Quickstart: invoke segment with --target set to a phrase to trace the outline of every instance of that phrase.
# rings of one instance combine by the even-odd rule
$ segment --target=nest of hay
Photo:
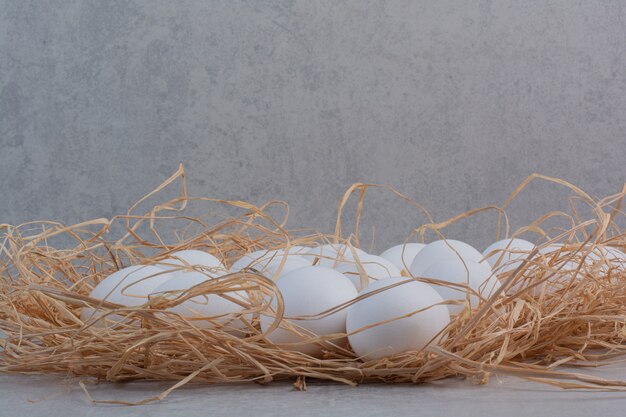
[[[359,221],[366,192],[372,188],[382,189],[422,210],[407,197],[387,187],[355,183],[340,200],[335,234],[329,235],[285,228],[288,211],[286,204],[275,200],[261,206],[235,201],[188,197],[185,185],[185,173],[182,166],[172,177],[129,209],[128,213],[109,219],[98,219],[68,226],[55,222],[34,222],[17,226],[0,224],[0,329],[5,335],[0,341],[0,371],[8,373],[59,373],[121,381],[142,379],[177,381],[173,389],[191,381],[213,383],[252,381],[263,383],[283,379],[295,379],[297,388],[304,389],[306,377],[352,384],[371,382],[417,383],[461,376],[484,384],[492,373],[511,374],[568,388],[625,389],[625,382],[604,380],[580,373],[556,369],[565,366],[595,366],[616,361],[626,350],[626,265],[602,255],[602,248],[626,248],[626,236],[617,226],[624,216],[620,205],[626,191],[597,201],[574,186],[561,180],[535,175],[528,177],[501,207],[491,206],[469,211],[444,222],[429,222],[411,230],[408,239],[423,237],[427,231],[442,237],[448,225],[488,210],[496,211],[499,237],[533,234],[539,246],[515,269],[499,276],[502,288],[490,298],[454,317],[445,331],[445,341],[418,351],[407,352],[378,360],[363,361],[345,346],[328,347],[320,358],[270,344],[259,325],[259,316],[268,315],[275,319],[268,333],[282,324],[282,299],[273,280],[251,269],[210,280],[172,297],[149,297],[141,307],[124,307],[88,297],[100,280],[124,266],[152,263],[182,249],[199,249],[217,256],[228,266],[248,251],[332,242],[359,246]],[[583,214],[573,203],[571,213],[552,212],[509,234],[506,208],[522,189],[538,178],[571,191],[577,204],[587,211]],[[203,293],[227,296],[234,291],[246,291],[251,301],[233,318],[245,324],[245,335],[235,335],[217,318],[214,326],[198,326],[198,322],[170,312],[168,308]],[[342,212],[351,197],[356,204],[354,231],[347,237],[342,232]],[[159,205],[149,202],[181,183],[181,195]],[[566,218],[570,227],[555,230],[544,227],[552,217]],[[95,308],[101,315],[84,323],[79,316],[82,308]],[[98,321],[113,315],[124,317],[117,326],[98,326]],[[542,256],[541,248],[556,242],[564,243],[560,250]],[[310,341],[324,342],[324,337],[309,335]],[[194,213],[190,206],[202,207],[200,215]],[[270,305],[276,298],[278,308]]]

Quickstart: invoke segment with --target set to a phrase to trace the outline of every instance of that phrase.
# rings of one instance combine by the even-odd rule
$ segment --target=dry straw
[[[626,334],[626,265],[607,255],[603,248],[625,249],[626,237],[617,224],[625,218],[620,206],[626,191],[597,201],[566,181],[535,175],[528,177],[501,207],[492,206],[469,211],[444,222],[434,222],[425,210],[397,191],[376,185],[353,184],[340,201],[335,235],[286,230],[288,207],[277,200],[258,207],[246,202],[187,197],[183,166],[172,177],[137,203],[124,215],[66,226],[56,222],[35,222],[16,226],[0,224],[0,330],[5,333],[0,350],[0,371],[7,373],[59,373],[121,381],[143,379],[176,381],[175,385],[157,397],[145,399],[141,403],[157,400],[188,382],[223,383],[249,381],[264,383],[293,378],[297,388],[306,389],[306,378],[330,380],[352,385],[367,382],[416,383],[460,376],[485,384],[492,373],[514,375],[567,388],[626,390],[626,382],[601,379],[562,368],[598,366],[622,359]],[[447,336],[442,344],[373,361],[361,361],[347,347],[330,344],[326,338],[308,334],[306,339],[326,345],[323,357],[313,357],[269,343],[259,328],[260,315],[276,317],[268,333],[280,325],[298,331],[298,318],[282,322],[282,300],[273,280],[251,270],[211,279],[184,292],[150,297],[141,307],[126,307],[89,298],[91,289],[106,276],[124,266],[140,263],[151,263],[181,249],[201,249],[216,255],[229,265],[247,251],[336,241],[360,247],[359,229],[365,194],[370,188],[381,188],[423,212],[431,221],[414,229],[408,239],[423,238],[428,231],[442,237],[448,225],[485,211],[497,212],[497,238],[530,234],[539,245],[517,269],[501,275],[502,289],[474,309],[466,308],[446,329]],[[528,184],[539,179],[572,192],[570,213],[552,212],[510,234],[506,208]],[[250,296],[241,313],[229,316],[246,328],[245,338],[234,334],[222,317],[207,318],[212,326],[172,313],[168,308],[201,294],[219,294],[232,301],[232,291],[245,291]],[[347,202],[356,197],[356,222],[351,236],[344,236],[341,218]],[[148,203],[178,184],[182,186],[181,196],[161,204]],[[96,308],[101,315],[84,323],[80,317],[81,308]],[[555,218],[567,220],[568,227],[557,229],[546,226]],[[547,255],[542,249],[558,241],[565,245]],[[102,326],[103,319],[122,316],[117,325]],[[202,208],[202,215],[192,215],[191,205]],[[269,213],[284,209],[279,219]]]

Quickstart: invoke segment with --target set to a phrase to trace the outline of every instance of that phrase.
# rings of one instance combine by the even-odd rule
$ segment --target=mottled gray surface
[[[69,222],[118,214],[173,172],[181,161],[189,168],[191,193],[262,202],[271,198],[290,200],[293,210],[292,225],[331,230],[336,202],[346,187],[356,181],[390,184],[427,206],[440,219],[476,206],[502,202],[517,184],[533,171],[569,179],[598,197],[617,192],[625,180],[626,142],[626,67],[625,2],[613,1],[481,1],[468,4],[451,1],[311,1],[14,1],[0,0],[0,222],[16,223],[36,219],[58,219]],[[382,199],[368,208],[372,222],[378,224],[378,249],[402,238],[424,218],[406,216],[397,206]],[[521,224],[556,206],[551,187],[537,187],[514,209],[514,224]],[[483,244],[489,240],[482,228],[493,224],[493,217],[486,216],[452,231],[455,237]]]

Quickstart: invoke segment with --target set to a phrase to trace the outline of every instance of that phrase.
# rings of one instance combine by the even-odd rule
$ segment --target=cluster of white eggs
[[[316,356],[322,353],[324,348],[342,348],[346,346],[346,336],[354,352],[363,359],[375,359],[411,350],[419,350],[442,339],[451,318],[467,307],[476,308],[482,299],[488,299],[500,289],[498,277],[517,268],[536,246],[530,242],[517,238],[498,241],[481,252],[461,241],[448,239],[427,244],[409,243],[395,246],[376,256],[354,247],[341,244],[329,244],[313,247],[293,246],[286,250],[260,250],[246,254],[228,269],[215,257],[202,251],[188,250],[174,253],[171,257],[153,265],[127,267],[112,274],[94,288],[92,297],[127,306],[136,306],[145,303],[149,295],[186,290],[205,281],[233,272],[253,270],[274,280],[282,298],[283,314],[280,325],[275,327],[276,317],[269,313],[260,314],[260,325],[268,341],[285,349],[295,350]],[[174,312],[205,327],[221,323],[235,329],[242,329],[243,322],[232,319],[245,308],[234,300],[246,300],[248,293],[238,291],[229,294],[230,300],[214,294],[194,297],[172,308]],[[626,254],[612,248],[597,256],[621,259],[626,266]],[[86,307],[82,313],[83,321],[95,316],[95,311]],[[556,245],[540,250],[544,256],[561,249]],[[278,300],[274,298],[273,305],[277,311]],[[426,279],[419,281],[411,277]],[[323,341],[312,337],[323,337]]]
[[[228,270],[224,266],[214,255],[198,250],[182,250],[174,253],[168,258],[151,265],[135,265],[123,268],[105,278],[93,289],[90,295],[93,298],[128,307],[140,306],[148,302],[148,297],[171,292],[174,296],[208,280],[228,274]],[[195,323],[201,327],[208,327],[216,323],[241,329],[244,322],[230,323],[228,319],[219,318],[243,310],[241,304],[216,294],[208,294],[191,298],[171,308],[171,311],[192,320],[199,319]],[[103,317],[92,308],[84,308],[81,313],[81,319],[85,322],[96,318],[98,325],[118,324],[124,321],[117,315]],[[242,291],[235,291],[227,295],[233,300],[240,300],[243,304],[248,296]]]

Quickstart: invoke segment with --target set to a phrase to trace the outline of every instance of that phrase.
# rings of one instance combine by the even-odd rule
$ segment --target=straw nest
[[[282,301],[274,281],[252,270],[222,276],[170,297],[152,296],[140,307],[125,307],[88,297],[94,286],[110,273],[130,264],[151,263],[181,249],[199,249],[212,253],[229,265],[247,251],[334,242],[359,246],[359,225],[366,191],[376,187],[414,206],[416,211],[422,208],[392,188],[355,183],[340,200],[335,234],[329,235],[285,228],[288,206],[275,200],[259,207],[240,201],[188,197],[183,166],[172,177],[129,209],[127,214],[108,219],[98,219],[69,226],[47,220],[19,225],[0,224],[0,329],[5,335],[0,341],[0,371],[8,373],[59,373],[121,381],[143,379],[176,381],[169,391],[143,402],[163,398],[168,392],[188,382],[223,383],[250,381],[262,383],[291,378],[299,389],[306,389],[306,377],[355,385],[368,382],[417,383],[457,376],[485,384],[492,373],[511,374],[568,388],[626,390],[626,382],[605,380],[574,371],[562,371],[562,366],[589,367],[618,361],[626,349],[626,266],[602,255],[602,247],[626,248],[626,236],[617,225],[625,217],[620,207],[624,192],[596,201],[575,186],[560,180],[536,175],[527,178],[503,205],[472,210],[441,223],[430,221],[412,230],[407,240],[423,238],[427,232],[442,237],[449,225],[484,211],[497,212],[497,237],[531,235],[539,245],[516,270],[500,275],[501,289],[489,299],[455,317],[445,331],[447,336],[441,344],[373,361],[361,361],[346,347],[328,348],[320,358],[271,345],[259,328],[260,315],[276,317],[268,333],[281,324]],[[571,191],[571,213],[551,212],[510,234],[505,209],[528,184],[539,179]],[[233,318],[246,324],[246,336],[236,336],[216,318],[214,326],[203,326],[169,311],[170,307],[201,294],[219,294],[225,297],[234,291],[247,291],[250,302]],[[343,235],[341,218],[345,205],[351,198],[356,204],[354,231],[348,236]],[[179,196],[159,205],[149,202],[181,185]],[[80,320],[80,311],[89,306],[102,314],[86,323]],[[544,226],[555,217],[568,219],[569,227],[555,230]],[[125,318],[116,326],[100,326],[97,321],[114,314]],[[538,250],[557,241],[565,246],[547,256]],[[190,206],[203,207],[200,215],[193,215]],[[275,297],[278,307],[273,311],[270,304]],[[324,338],[310,335],[311,340],[323,342]],[[281,216],[269,215],[278,209],[283,210]],[[215,207],[227,208],[221,215]]]

